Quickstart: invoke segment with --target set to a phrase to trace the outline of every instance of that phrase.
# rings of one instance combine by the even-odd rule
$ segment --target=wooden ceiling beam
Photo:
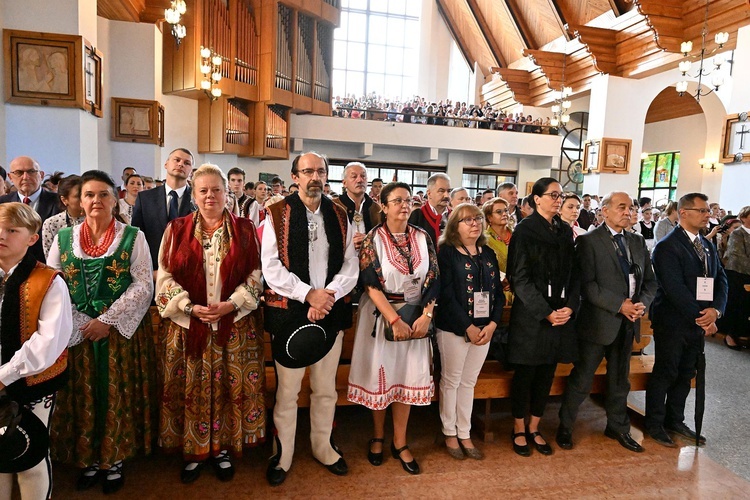
[[[562,12],[555,0],[547,0],[554,17],[560,29],[561,33],[567,41],[571,40],[570,34],[567,28],[568,23],[564,17]]]
[[[499,0],[499,4],[507,13],[513,21],[517,31],[524,43],[526,49],[530,49],[534,50],[539,48],[533,37],[533,33],[519,13],[519,10],[515,4],[515,0]]]
[[[484,39],[497,64],[503,67],[508,67],[508,61],[503,56],[497,41],[489,28],[487,21],[476,0],[466,0],[468,7],[471,12]]]
[[[474,64],[477,60],[469,50],[468,45],[462,34],[457,28],[458,25],[445,5],[446,0],[436,0],[438,10],[446,25],[468,65],[471,71],[474,72]]]
[[[139,22],[141,13],[146,8],[146,0],[97,0],[97,15],[112,20],[131,22]]]
[[[599,73],[605,73],[619,76],[617,70],[616,33],[614,30],[584,26],[570,26],[573,33],[591,55],[593,64]]]

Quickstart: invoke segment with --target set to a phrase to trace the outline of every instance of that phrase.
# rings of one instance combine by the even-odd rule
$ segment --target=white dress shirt
[[[306,295],[313,289],[329,289],[335,292],[334,298],[337,301],[349,293],[355,286],[359,275],[359,260],[354,248],[352,237],[353,233],[350,222],[348,226],[343,264],[338,274],[335,275],[330,283],[326,283],[329,245],[325,232],[323,216],[319,207],[313,212],[306,208],[308,221],[317,222],[316,239],[310,243],[305,241],[310,235],[293,235],[298,238],[302,236],[302,241],[290,241],[289,244],[307,244],[309,251],[309,267],[310,283],[305,283],[297,276],[284,267],[279,257],[275,231],[271,213],[267,214],[263,228],[263,232],[261,248],[261,262],[264,279],[270,288],[279,295],[304,303]]]
[[[0,382],[7,386],[22,378],[39,374],[54,364],[69,342],[72,330],[71,305],[68,288],[62,277],[56,276],[42,301],[38,322],[38,328],[13,356],[8,363],[0,365]],[[11,275],[18,266],[14,266],[7,275]],[[0,269],[0,278],[4,278],[5,273]],[[0,297],[0,309],[2,306],[2,297]]]

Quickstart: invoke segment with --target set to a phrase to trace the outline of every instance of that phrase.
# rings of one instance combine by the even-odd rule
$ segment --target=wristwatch
[[[240,307],[230,298],[227,299],[227,300],[233,307],[235,312],[238,311],[239,311]]]
[[[189,303],[184,307],[183,311],[188,317],[192,316],[192,313],[194,306],[192,303]]]
[[[721,319],[722,318],[722,314],[721,311],[715,308],[713,309],[716,311],[717,315],[717,319]]]
[[[425,311],[423,314],[428,317],[428,318],[433,319],[433,313]]]

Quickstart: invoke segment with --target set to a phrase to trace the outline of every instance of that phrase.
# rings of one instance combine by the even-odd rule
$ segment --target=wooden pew
[[[485,439],[491,438],[491,433],[484,423],[490,421],[490,408],[492,399],[502,399],[510,397],[510,388],[513,372],[504,370],[497,361],[487,359],[480,373],[475,389],[475,400],[485,400],[485,411],[477,423],[480,431],[485,431]],[[635,354],[631,359],[631,390],[635,391],[644,390],[649,376],[653,368],[654,357],[641,354],[643,349],[651,340],[650,323],[645,317],[642,327],[642,339],[640,343],[634,343],[633,349]],[[344,332],[344,338],[341,359],[337,374],[338,405],[352,405],[346,398],[348,377],[356,327],[357,315],[355,310],[353,321],[353,326]],[[276,376],[271,353],[270,335],[264,331],[266,371],[267,407],[272,408],[275,401]],[[560,395],[564,392],[566,380],[572,369],[572,364],[560,364],[557,368],[550,395]],[[606,361],[603,361],[596,372],[591,394],[602,394],[605,390]],[[303,380],[298,402],[300,407],[308,407],[310,403],[309,373]],[[154,306],[151,311],[155,340],[159,345],[159,330],[160,318]],[[511,308],[506,307],[502,321],[507,324]],[[437,389],[433,401],[438,399]]]

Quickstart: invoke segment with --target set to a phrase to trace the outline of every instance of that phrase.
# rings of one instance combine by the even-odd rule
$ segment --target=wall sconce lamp
[[[201,88],[212,102],[217,99],[223,94],[218,85],[222,78],[221,67],[223,61],[221,56],[217,54],[207,47],[202,47],[200,53],[202,59],[200,69],[203,76],[201,83]]]

